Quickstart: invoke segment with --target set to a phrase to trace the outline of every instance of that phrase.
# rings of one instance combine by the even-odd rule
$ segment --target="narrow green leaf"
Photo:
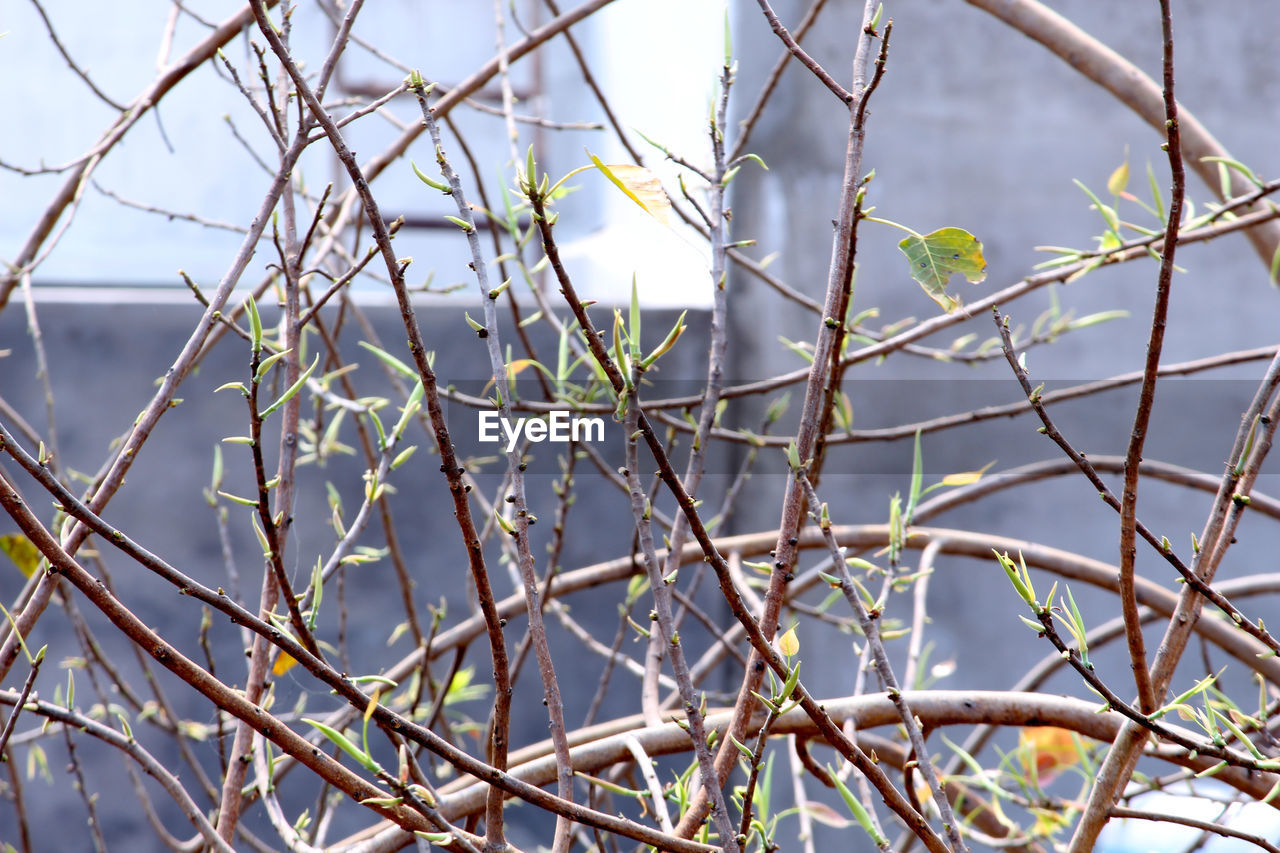
[[[1148,160],[1146,168],[1149,185],[1151,190],[1157,218],[1162,222],[1166,222],[1166,213],[1164,201],[1161,191],[1160,186],[1150,162]]]
[[[261,413],[260,417],[264,419],[287,403],[304,385],[319,364],[319,354],[317,354],[312,363],[293,385],[284,392],[280,397]]]
[[[1021,578],[1013,561],[1009,558],[1007,554],[1001,554],[992,550],[998,561],[1021,598],[1030,605],[1034,602],[1034,598],[1027,589]]]
[[[318,721],[303,717],[302,722],[314,727],[332,742],[351,756],[367,770],[374,773],[382,771],[380,765],[367,754],[361,750],[344,735],[340,732]]]
[[[637,362],[640,358],[641,316],[638,299],[637,278],[633,272],[629,320],[630,334],[630,348],[632,360]]]
[[[390,470],[395,470],[412,457],[417,450],[418,445],[411,445],[400,452],[390,464]]]
[[[1259,189],[1263,188],[1264,184],[1258,176],[1246,165],[1240,161],[1229,158],[1217,156],[1205,156],[1200,158],[1202,162],[1214,162],[1239,173]],[[1229,197],[1230,192],[1224,193],[1224,198]]]
[[[293,350],[287,349],[270,356],[262,361],[254,377],[254,382],[260,382],[277,362],[289,354]]]
[[[262,348],[263,327],[256,303],[253,297],[251,296],[244,301],[245,308],[250,320],[251,330],[251,343],[253,352],[259,352]]]
[[[411,392],[392,432],[393,437],[398,441],[401,437],[410,420],[421,409],[421,401],[425,393],[422,383],[418,381]]]
[[[862,828],[871,838],[878,848],[884,848],[888,843],[887,839],[877,830],[866,809],[835,772],[828,767],[828,776],[832,780],[849,810]]]
[[[418,378],[417,372],[404,362],[381,349],[367,342],[362,340],[359,345],[377,356],[381,361],[406,377],[415,379]]]
[[[723,48],[724,52],[723,61],[724,68],[729,68],[732,62],[732,38],[728,8],[726,4],[724,15],[723,33],[724,43]]]
[[[1066,591],[1070,614],[1070,622],[1069,627],[1073,628],[1072,632],[1076,637],[1083,663],[1087,666],[1089,662],[1087,640],[1087,629],[1069,586],[1066,586]]]
[[[430,843],[438,845],[445,845],[449,843],[453,840],[453,835],[449,832],[431,832],[419,830],[414,830],[414,834]]]
[[[416,176],[425,184],[432,188],[447,194],[452,193],[451,189],[447,184],[433,180],[426,175],[417,167],[415,162],[411,160],[411,167]]]
[[[923,480],[922,435],[922,430],[917,429],[914,439],[913,452],[913,465],[908,502],[904,515],[905,523],[909,524],[921,495]]]
[[[641,361],[641,365],[646,369],[652,365],[655,361],[671,349],[687,328],[683,321],[687,315],[687,311],[682,311],[675,324],[664,340],[645,358]]]

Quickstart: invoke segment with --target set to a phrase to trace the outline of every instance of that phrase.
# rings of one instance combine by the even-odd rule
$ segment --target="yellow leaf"
[[[41,562],[41,554],[34,544],[20,533],[0,535],[0,550],[7,554],[22,573],[30,579]]]
[[[996,462],[993,460],[982,468],[975,471],[960,472],[946,475],[941,482],[941,485],[948,486],[962,486],[971,484],[979,481],[986,471],[990,469]]]
[[[790,657],[798,653],[799,649],[799,643],[794,625],[780,637],[778,641],[778,647],[780,652],[785,656]]]
[[[669,224],[671,207],[670,202],[657,176],[647,168],[630,164],[605,164],[596,156],[588,152],[593,164],[601,173],[639,206],[662,224]]]
[[[1064,770],[1080,761],[1073,734],[1070,730],[1049,726],[1042,727],[1024,727],[1021,731],[1019,737],[1024,767],[1029,775],[1034,765],[1036,777],[1042,784],[1047,784]]]
[[[288,672],[297,662],[289,653],[281,652],[273,665],[272,670],[273,676],[280,676]]]
[[[1049,838],[1055,835],[1060,831],[1070,825],[1071,817],[1056,810],[1037,807],[1031,807],[1030,811],[1035,817],[1035,822],[1029,833],[1034,838]]]
[[[506,366],[508,379],[513,379],[526,369],[536,363],[531,359],[517,359],[512,361]],[[494,380],[490,378],[480,393],[484,396],[494,384]]]
[[[381,691],[381,687],[375,689],[365,709],[363,719],[367,723],[372,716],[378,705]]]
[[[1125,192],[1130,174],[1128,161],[1126,157],[1125,162],[1115,169],[1108,179],[1107,186],[1109,192],[1114,196],[1118,196]]]
[[[517,376],[532,364],[532,359],[515,359],[507,365],[508,377],[513,378]]]

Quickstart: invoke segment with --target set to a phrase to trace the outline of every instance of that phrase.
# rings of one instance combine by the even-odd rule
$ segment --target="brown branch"
[[[855,95],[846,90],[811,56],[805,51],[780,21],[767,0],[757,0],[760,7],[773,31],[783,43],[791,54],[803,65],[828,89],[840,99],[843,104],[850,105],[855,100]],[[859,81],[855,81],[854,88],[857,89]],[[869,19],[864,17],[864,27]]]
[[[821,502],[803,468],[795,474],[802,484],[811,514],[817,519],[832,565],[837,568],[841,592],[856,616],[885,692],[897,710],[911,745],[917,764],[938,808],[948,842],[956,852],[967,850],[925,743],[924,736],[910,706],[904,698],[888,657],[881,635],[879,620],[883,613],[883,597],[870,608],[865,605],[851,575],[844,554],[835,537],[827,513],[827,505]],[[929,546],[936,552],[937,541]]]
[[[746,630],[760,662],[753,663],[748,674],[748,683],[762,679],[766,664],[785,680],[789,672],[786,663],[770,644],[771,632],[767,635],[743,602],[733,583],[726,560],[719,552],[701,520],[694,500],[684,489],[671,464],[662,441],[642,411],[638,417],[639,427],[659,467],[659,477],[677,501],[703,554],[715,572],[723,595],[735,617]],[[931,851],[942,853],[946,848],[922,816],[914,810],[879,767],[835,726],[801,684],[796,686],[796,697],[821,729],[825,738],[870,779],[890,807],[920,836]],[[623,394],[626,384],[618,368],[609,355],[564,267],[552,234],[544,199],[538,191],[535,177],[531,176],[524,188],[533,208],[542,238],[543,246],[567,303],[585,334],[593,356],[605,372],[616,393]],[[743,699],[740,704],[745,710],[749,699]],[[750,713],[743,711],[738,718],[746,718]],[[790,574],[780,570],[774,576]],[[739,695],[749,696],[749,690]]]
[[[1171,823],[1191,827],[1227,838],[1235,838],[1245,841],[1271,853],[1280,853],[1280,848],[1260,836],[1231,828],[1220,823],[1199,820],[1188,816],[1133,809],[1119,806],[1113,806],[1109,817]]]
[[[1038,390],[1031,387],[1028,374],[1017,358],[1009,335],[1007,315],[1002,321],[997,310],[994,315],[1007,359],[1031,406],[1044,424],[1041,431],[1058,445],[1092,485],[1105,503],[1114,510],[1122,512],[1122,503],[1100,477],[1093,463],[1074,447],[1062,434],[1048,414]],[[1280,652],[1280,642],[1262,626],[1249,620],[1224,598],[1210,587],[1209,583],[1178,557],[1166,540],[1158,537],[1135,516],[1134,530],[1182,576],[1188,587],[1216,604],[1240,627],[1276,652]],[[1122,601],[1127,598],[1132,604],[1134,574],[1130,570],[1127,583],[1122,568],[1120,575]],[[1136,603],[1132,611],[1125,614],[1126,624],[1132,626],[1129,634],[1131,651],[1136,615]],[[1280,355],[1280,351],[1273,359],[1268,375],[1279,376]],[[1132,465],[1131,457],[1126,456],[1121,470],[1126,472],[1141,465]]]
[[[172,774],[149,752],[135,740],[79,712],[38,700],[29,700],[5,690],[0,695],[0,703],[13,705],[16,713],[20,706],[29,706],[30,712],[47,719],[60,722],[69,730],[74,727],[120,750],[136,762],[148,775],[152,776],[180,807],[185,817],[192,822],[209,845],[222,853],[231,853],[232,848],[222,842],[198,805],[193,801],[176,776]]]
[[[101,511],[122,485],[126,474],[164,413],[170,409],[178,387],[184,381],[203,352],[205,343],[219,322],[222,311],[254,253],[258,240],[270,219],[271,213],[289,181],[290,172],[306,144],[300,136],[282,158],[282,163],[231,265],[208,304],[199,322],[176,359],[166,372],[158,390],[134,424],[113,458],[95,480],[90,492],[89,506],[95,511]],[[51,600],[57,580],[55,575],[44,575],[21,613],[15,615],[16,631],[24,635],[29,632]],[[0,678],[4,677],[18,654],[13,633],[0,630],[0,636],[8,635],[0,652]],[[66,532],[63,540],[69,554],[74,554],[83,542],[88,530],[77,524]],[[6,295],[0,282],[0,310]]]
[[[634,390],[627,400],[625,465],[632,513],[638,534],[643,564],[654,601],[655,631],[651,632],[646,656],[645,681],[652,680],[656,687],[658,667],[651,665],[656,648],[659,665],[664,652],[669,656],[701,777],[701,792],[711,804],[711,815],[719,836],[719,841],[726,853],[738,853],[742,844],[731,825],[721,785],[707,741],[701,697],[693,684],[681,640],[675,627],[669,586],[675,582],[675,575],[665,574],[674,561],[669,556],[666,563],[659,564],[647,507],[650,503],[641,485],[637,441],[641,402]],[[656,708],[646,708],[644,715],[649,726],[659,725]],[[643,370],[637,365],[633,367],[632,386],[638,389]]]
[[[142,648],[158,662],[222,709],[251,725],[323,779],[357,800],[384,797],[385,793],[361,779],[316,748],[262,708],[215,679],[149,628],[74,560],[31,512],[13,489],[8,479],[0,471],[0,504],[27,537],[50,562],[50,571],[64,577],[90,601],[127,637]],[[372,802],[368,807],[406,827],[429,829],[430,825],[418,818]],[[306,653],[298,646],[299,654]]]
[[[730,162],[737,161],[742,154],[754,128],[758,122],[792,56],[790,49],[785,48],[770,71],[746,118],[738,123],[738,136],[728,157]],[[792,34],[794,41],[799,44],[812,26],[816,23],[819,15],[826,4],[828,0],[814,0]],[[814,310],[820,310],[820,306],[815,305]]]
[[[510,481],[510,495],[514,517],[514,540],[519,573],[526,592],[530,636],[537,660],[553,739],[558,745],[558,756],[562,762],[558,782],[558,796],[571,803],[573,799],[573,769],[569,761],[563,701],[543,622],[529,528],[534,519],[529,512],[523,472],[524,462],[519,451],[512,448],[507,454],[507,475]],[[508,373],[499,337],[496,294],[490,287],[475,222],[460,180],[444,153],[440,131],[427,100],[427,94],[421,79],[410,85],[416,96],[433,143],[437,163],[448,184],[460,218],[466,225],[465,232],[472,259],[470,266],[476,277],[485,318],[486,340],[492,377],[498,388],[503,388]],[[552,853],[564,853],[569,842],[569,824],[561,818],[556,827]],[[506,396],[499,392],[499,413],[509,421],[511,412]],[[500,65],[505,66],[505,51],[500,51]],[[495,845],[498,841],[491,837],[488,842]]]
[[[327,782],[356,799],[385,798],[385,793],[356,777],[262,709],[218,681],[176,651],[142,623],[64,551],[29,510],[0,471],[0,504],[51,563],[54,571],[69,578],[131,640],[222,709],[245,721]],[[372,715],[378,724],[425,746],[455,766],[462,773],[485,781],[501,800],[505,794],[515,795],[554,813],[680,853],[711,853],[708,846],[666,836],[633,822],[579,806],[531,786],[449,744],[434,733],[378,704]],[[86,512],[85,507],[72,499],[71,509],[86,523],[105,531],[106,539],[179,587],[184,593],[221,611],[283,649],[360,713],[369,707],[371,697],[360,691],[351,680],[314,656],[291,637],[230,601],[225,595],[199,584],[133,543],[128,537]],[[427,829],[419,821],[377,801],[369,806],[403,827]]]
[[[1162,0],[1163,64],[1163,93],[1167,141],[1165,145],[1172,174],[1172,191],[1157,279],[1156,295],[1139,398],[1127,451],[1120,514],[1120,564],[1121,608],[1125,619],[1128,649],[1137,687],[1140,708],[1146,713],[1152,713],[1160,699],[1151,682],[1143,637],[1133,596],[1133,577],[1136,554],[1135,533],[1139,466],[1154,404],[1157,376],[1167,320],[1174,262],[1185,194],[1185,180],[1174,86],[1173,38],[1168,4]]]

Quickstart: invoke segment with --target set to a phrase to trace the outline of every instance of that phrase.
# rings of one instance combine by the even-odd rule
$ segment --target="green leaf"
[[[404,362],[381,349],[365,341],[359,341],[358,344],[378,357],[381,361],[406,377],[415,379],[419,376],[416,371]]]
[[[425,184],[432,188],[447,194],[451,193],[450,187],[446,184],[432,179],[427,176],[417,167],[415,163],[411,159],[411,167],[416,176]]]
[[[313,604],[307,615],[308,628],[314,631],[316,626],[323,595],[323,567],[321,559],[318,557],[313,571],[311,583],[313,594]]]
[[[671,349],[686,329],[684,322],[687,311],[683,311],[667,336],[647,357],[642,360],[641,364],[646,370],[659,358]]]
[[[428,832],[419,830],[415,830],[415,835],[433,844],[442,845],[449,843],[453,838],[452,833],[446,832]]]
[[[959,273],[972,283],[979,283],[986,278],[986,265],[981,242],[969,232],[957,227],[946,227],[922,236],[911,235],[899,242],[898,247],[908,259],[912,276],[932,299],[949,313],[957,309],[961,303],[946,293],[945,288],[953,274]]]
[[[906,525],[910,523],[922,492],[923,476],[923,466],[921,440],[922,429],[917,429],[914,440],[913,455],[913,468],[907,505],[904,515]]]
[[[723,63],[726,68],[730,67],[732,60],[732,38],[728,8],[726,7],[724,17],[724,56]]]
[[[1254,171],[1240,161],[1229,158],[1217,156],[1205,156],[1200,158],[1202,162],[1213,162],[1237,172],[1243,176],[1256,187],[1262,188],[1264,185]]]
[[[342,733],[320,722],[304,718],[302,721],[314,727],[336,745],[353,757],[364,767],[371,772],[378,773],[382,768],[367,753],[357,747]]]
[[[849,810],[865,832],[869,835],[875,844],[883,849],[888,843],[884,837],[876,828],[864,806],[832,769],[828,767],[828,776],[832,780]]]
[[[629,320],[631,356],[633,362],[640,360],[641,315],[638,300],[637,278],[633,272]]]
[[[417,451],[417,445],[411,445],[400,452],[390,464],[390,470],[395,470],[410,458]]]
[[[319,354],[317,354],[311,365],[307,369],[280,397],[261,413],[260,417],[264,419],[284,405],[301,389],[319,364]]]
[[[263,327],[256,303],[251,295],[244,303],[246,311],[250,320],[252,349],[254,353],[259,352],[262,348]]]
[[[255,382],[260,382],[277,362],[289,354],[293,350],[287,349],[270,356],[262,361],[254,377]],[[219,390],[228,386],[224,385]],[[239,384],[237,383],[228,383],[231,384]]]

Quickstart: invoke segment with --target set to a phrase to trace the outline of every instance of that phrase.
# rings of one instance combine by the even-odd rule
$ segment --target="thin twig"
[[[1242,840],[1270,853],[1280,853],[1280,848],[1259,835],[1238,830],[1217,822],[1204,821],[1185,815],[1170,814],[1129,808],[1118,806],[1113,806],[1110,813],[1111,817],[1177,824],[1195,828],[1227,838],[1234,838]]]
[[[709,134],[714,163],[710,192],[711,287],[713,296],[705,389],[682,483],[691,496],[696,496],[704,474],[711,430],[717,413],[724,376],[724,364],[728,341],[726,330],[728,305],[727,296],[726,252],[728,237],[728,224],[725,214],[725,177],[728,168],[725,155],[725,137],[733,72],[727,63],[721,68],[719,97],[709,125]],[[642,694],[643,706],[652,719],[656,719],[658,712],[656,676],[661,667],[663,636],[651,635],[646,656],[646,676]],[[676,515],[669,537],[670,554],[680,553],[685,540],[687,528],[683,515]],[[681,820],[680,831],[688,832],[690,818],[700,821],[699,809],[693,808]],[[661,570],[661,577],[674,579],[676,567],[670,557]],[[640,329],[630,329],[630,335],[639,336]],[[640,377],[637,373],[635,380],[638,386]]]
[[[30,0],[43,22],[50,39],[68,66],[100,100],[119,112],[125,112],[128,108],[111,98],[94,83],[86,71],[79,66],[70,55],[59,38],[53,25],[39,0]]]
[[[639,536],[642,558],[654,600],[657,631],[662,647],[669,656],[683,703],[683,709],[701,778],[701,790],[711,804],[711,815],[719,836],[719,841],[726,853],[738,853],[741,844],[731,824],[704,726],[702,700],[692,682],[680,637],[674,626],[669,586],[676,577],[664,575],[658,560],[647,509],[649,504],[640,481],[637,439],[641,409],[638,395],[632,395],[626,402],[626,471],[632,510]],[[639,389],[641,374],[638,364],[633,373],[632,387]],[[654,645],[651,641],[646,659],[646,681],[650,676],[649,661],[652,657]]]
[[[1162,0],[1163,74],[1167,141],[1165,146],[1172,175],[1172,188],[1158,275],[1155,300],[1139,398],[1127,451],[1120,514],[1120,565],[1121,609],[1125,618],[1131,667],[1135,676],[1140,708],[1150,714],[1160,699],[1151,681],[1142,633],[1133,596],[1133,578],[1136,555],[1135,532],[1139,467],[1154,403],[1157,377],[1168,313],[1174,263],[1185,193],[1185,176],[1174,87],[1173,43],[1171,17],[1167,0]]]
[[[529,527],[535,519],[529,513],[523,472],[524,463],[519,452],[513,449],[507,452],[508,473],[514,518],[513,537],[517,553],[517,564],[527,597],[530,636],[538,661],[553,741],[558,741],[557,757],[561,762],[557,791],[562,799],[572,803],[574,786],[560,689],[545,632],[530,539]],[[427,93],[420,79],[412,86],[434,145],[436,160],[463,222],[472,260],[470,265],[476,276],[484,311],[487,347],[493,379],[499,388],[504,387],[508,373],[499,338],[496,293],[489,287],[487,270],[471,210],[467,203],[461,182],[444,153],[440,131],[427,101]],[[560,853],[567,850],[569,842],[569,823],[562,817],[557,820],[553,852]],[[499,394],[499,408],[502,417],[510,421],[511,412],[504,395]]]
[[[672,466],[659,437],[642,411],[638,413],[638,425],[659,467],[659,477],[676,500],[689,522],[691,532],[716,574],[721,590],[735,617],[746,630],[755,652],[768,666],[785,679],[789,671],[785,662],[775,649],[755,618],[745,607],[732,582],[726,561],[717,549],[701,520],[694,500],[684,490]],[[796,694],[802,706],[821,729],[825,738],[851,763],[871,778],[887,804],[915,831],[919,833],[929,849],[935,853],[943,853],[945,846],[921,815],[913,808],[871,759],[845,736],[801,684],[797,684]],[[548,222],[544,199],[532,183],[525,186],[542,238],[543,246],[567,303],[584,332],[593,356],[605,372],[616,393],[623,394],[626,386],[621,373],[609,355],[563,265]]]
[[[303,142],[296,140],[282,159],[281,169],[276,175],[231,265],[219,284],[198,324],[173,363],[164,375],[159,388],[135,422],[113,458],[93,484],[89,506],[95,511],[101,511],[123,483],[124,478],[160,419],[170,409],[178,387],[190,373],[231,294],[252,257],[277,201],[287,185],[290,171],[303,150]],[[16,628],[23,635],[29,633],[51,599],[57,581],[56,576],[44,575],[24,610],[15,616]],[[83,542],[88,530],[81,525],[73,525],[64,535],[63,542],[69,553],[73,555]],[[6,674],[17,654],[17,647],[10,632],[0,653],[0,679]],[[7,295],[0,282],[0,310]]]
[[[1096,466],[1067,440],[1050,417],[1038,390],[1031,387],[1029,376],[1016,355],[1008,329],[1008,317],[1001,319],[997,309],[993,314],[1002,340],[1003,351],[1031,406],[1044,424],[1041,431],[1058,445],[1089,481],[1103,501],[1118,513],[1121,509],[1121,502],[1097,473]],[[1276,652],[1280,652],[1280,641],[1260,624],[1255,624],[1210,586],[1208,580],[1194,569],[1201,556],[1197,554],[1190,567],[1177,555],[1166,539],[1158,537],[1140,520],[1135,517],[1134,530],[1182,576],[1189,589],[1213,602],[1240,627]],[[1280,351],[1273,358],[1261,387],[1269,394],[1280,384]],[[1264,426],[1264,439],[1276,426]],[[1134,581],[1131,576],[1128,593],[1132,595]],[[1248,413],[1245,419],[1246,424],[1253,423]],[[1123,467],[1127,469],[1129,462],[1127,456]],[[1132,623],[1132,615],[1125,617]],[[1246,501],[1236,507],[1250,504]]]
[[[44,246],[65,212],[76,202],[93,169],[105,154],[115,146],[153,105],[158,104],[169,91],[239,33],[252,18],[249,9],[243,7],[179,60],[166,68],[103,133],[98,143],[75,163],[70,174],[46,209],[16,257],[7,265],[8,269],[0,278],[0,312],[5,306],[22,270],[32,271]],[[268,6],[274,6],[278,0],[267,0]]]
[[[760,7],[773,31],[797,60],[813,73],[817,79],[846,105],[852,104],[855,99],[855,95],[846,90],[811,56],[800,46],[796,40],[780,21],[767,0],[757,0]],[[864,16],[864,28],[869,23],[870,17]],[[854,89],[858,89],[860,81],[855,80]]]
[[[920,726],[903,696],[880,635],[879,620],[883,610],[883,595],[870,609],[865,605],[861,593],[852,576],[841,549],[832,533],[826,507],[820,500],[805,472],[801,470],[795,474],[803,486],[811,514],[818,518],[833,566],[837,566],[841,592],[855,614],[875,665],[875,669],[889,698],[897,708],[912,747],[916,763],[938,807],[948,842],[957,853],[967,850],[961,833],[930,757]]]
[[[156,779],[180,807],[183,813],[196,827],[209,845],[222,853],[231,853],[232,848],[221,841],[203,813],[177,779],[137,741],[102,723],[78,712],[39,700],[28,700],[21,703],[30,706],[31,712],[84,732],[122,751],[135,761],[146,773]],[[19,696],[11,691],[0,691],[0,703],[14,705],[19,702]]]
[[[746,118],[738,123],[738,136],[728,157],[731,162],[737,160],[742,155],[751,134],[759,120],[791,58],[791,51],[785,48],[768,75]],[[797,46],[817,20],[828,0],[814,0],[792,34]],[[815,307],[820,311],[820,306]]]

